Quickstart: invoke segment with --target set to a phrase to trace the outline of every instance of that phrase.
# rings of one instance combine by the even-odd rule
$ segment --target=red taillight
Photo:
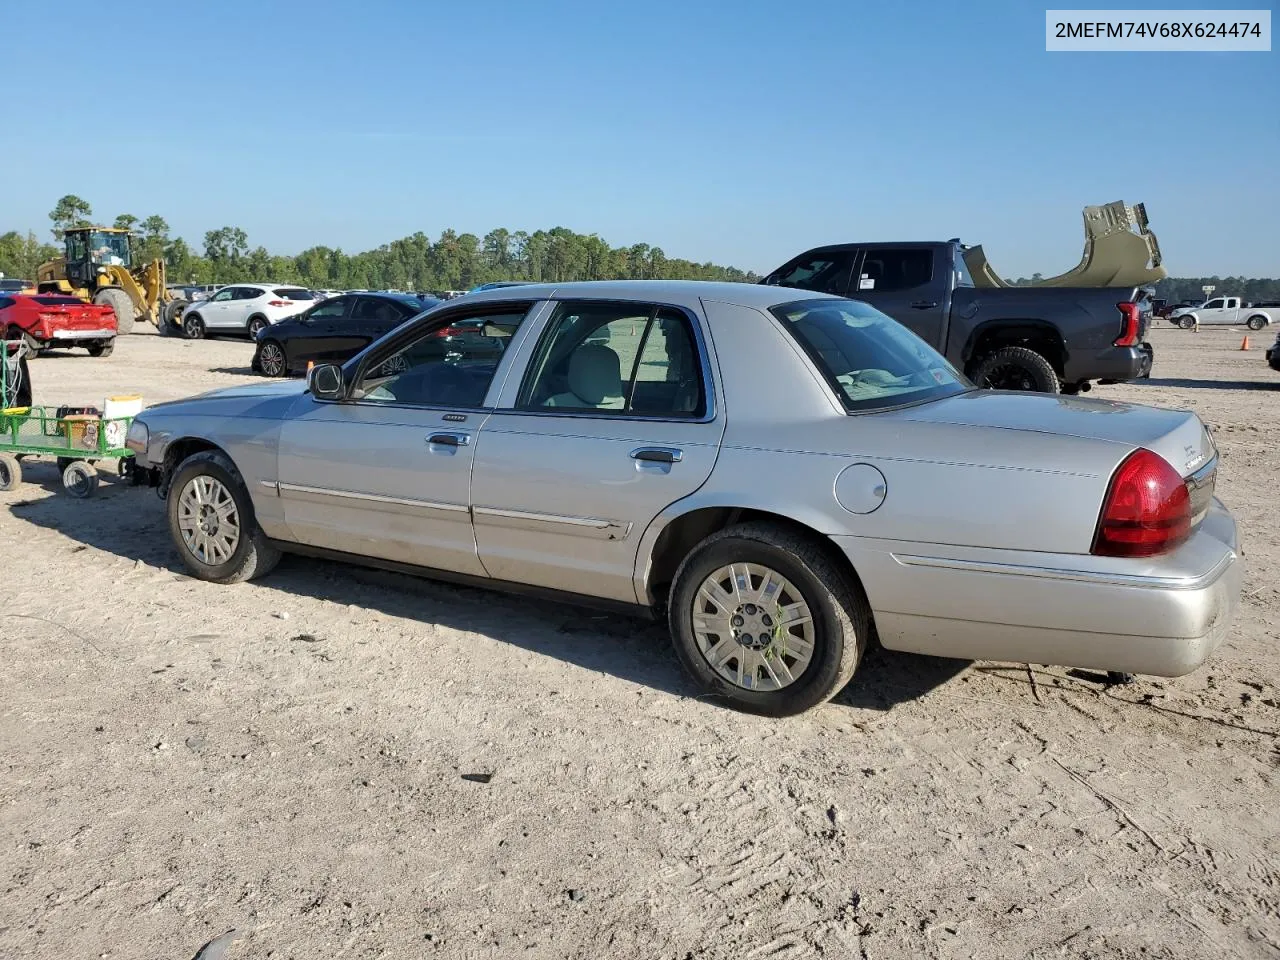
[[[269,305],[275,307],[283,307],[292,305],[292,301],[286,300],[273,300],[269,301]]]
[[[1138,303],[1128,302],[1121,302],[1116,305],[1123,317],[1121,334],[1112,344],[1118,347],[1128,347],[1138,345],[1140,336],[1140,309]]]
[[[443,337],[454,336],[461,336],[466,332],[466,328],[459,326],[447,326],[440,331],[438,335]]]
[[[1172,549],[1187,539],[1191,531],[1191,501],[1185,482],[1168,462],[1150,450],[1139,449],[1125,459],[1114,475],[1108,488],[1091,553],[1103,556],[1139,557],[1155,555]]]

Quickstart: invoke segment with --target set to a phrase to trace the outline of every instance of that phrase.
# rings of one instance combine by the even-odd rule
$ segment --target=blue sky
[[[647,241],[671,255],[765,271],[808,246],[844,240],[947,239],[981,242],[1002,274],[1055,273],[1075,265],[1082,244],[1081,207],[1119,199],[1145,202],[1172,275],[1280,275],[1280,54],[1051,54],[1044,51],[1044,5],[996,2],[856,3],[848,0],[604,3],[552,0],[535,3],[326,2],[123,3],[105,17],[100,3],[60,0],[60,19],[96,25],[91,42],[11,42],[46,34],[50,7],[44,0],[8,0],[2,87],[9,144],[0,154],[0,229],[48,229],[47,213],[64,192],[89,199],[98,219],[159,213],[198,249],[206,230],[232,224],[277,254],[325,243],[353,253],[416,231],[569,228],[622,244]]]

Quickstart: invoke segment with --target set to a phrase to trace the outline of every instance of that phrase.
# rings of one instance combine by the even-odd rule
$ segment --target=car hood
[[[899,411],[896,416],[905,421],[1029,432],[1104,441],[1135,447],[1144,447],[1161,455],[1184,476],[1192,474],[1214,456],[1216,450],[1202,422],[1194,413],[1128,403],[1024,392],[976,390],[947,399]]]
[[[210,401],[237,400],[256,400],[282,396],[300,395],[306,391],[306,382],[301,380],[283,380],[263,383],[239,385],[212,391],[186,398],[149,405],[146,410],[155,410]]]

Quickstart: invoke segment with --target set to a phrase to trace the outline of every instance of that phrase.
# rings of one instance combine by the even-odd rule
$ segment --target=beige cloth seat
[[[569,391],[551,396],[544,402],[544,406],[576,409],[623,409],[624,403],[619,356],[615,351],[604,345],[587,343],[578,347],[570,357],[567,374]]]

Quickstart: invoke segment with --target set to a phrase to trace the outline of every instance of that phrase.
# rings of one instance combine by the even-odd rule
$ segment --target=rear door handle
[[[927,301],[921,300],[910,303],[910,306],[915,309],[932,309],[938,306],[938,301]]]
[[[470,435],[463,433],[451,433],[442,432],[432,434],[427,437],[427,443],[431,445],[436,445],[454,447],[459,447],[468,445],[470,441]]]
[[[639,448],[632,451],[630,455],[633,459],[639,461],[670,464],[678,462],[682,459],[682,451],[676,448],[662,447],[653,447],[649,448]]]

